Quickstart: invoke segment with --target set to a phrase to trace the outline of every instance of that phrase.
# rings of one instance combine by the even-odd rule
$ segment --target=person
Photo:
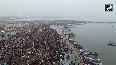
[[[75,63],[72,64],[75,65]]]
[[[98,54],[98,51],[93,52],[97,54]]]
[[[6,51],[4,50],[8,50],[9,53],[8,53],[10,57],[8,61],[9,65],[13,64],[13,63],[18,65],[19,64],[23,64],[25,65],[29,63],[32,64],[41,64],[41,65],[46,63],[55,64],[60,63],[60,59],[62,59],[61,61],[65,60],[64,57],[65,52],[64,51],[64,47],[67,46],[60,41],[61,40],[59,36],[59,35],[56,30],[49,28],[50,27],[46,25],[42,25],[42,27],[40,28],[42,28],[42,32],[38,32],[40,33],[36,32],[39,30],[37,26],[37,28],[33,26],[31,26],[31,32],[28,33],[25,29],[25,31],[21,31],[22,34],[17,34],[16,36],[18,37],[13,36],[12,38],[12,36],[8,39],[10,40],[7,40],[2,43],[2,48],[1,46],[2,50],[1,48],[3,54],[2,54],[3,56],[1,57],[1,54],[0,56],[1,60],[3,60],[2,57],[4,58],[5,60],[8,56],[6,52],[5,54]],[[6,42],[10,42],[7,44],[6,43],[7,47],[4,48],[3,46]],[[28,51],[32,53],[30,54],[28,54]],[[69,60],[69,56],[68,54],[68,58]],[[29,29],[28,26],[27,29]],[[43,29],[44,28],[45,26],[45,29]],[[8,44],[11,43],[13,44]],[[18,49],[20,50],[15,50]],[[24,61],[26,60],[27,62]],[[52,43],[54,44],[51,44]],[[34,60],[31,60],[32,59]]]
[[[1,53],[0,55],[0,61],[1,59]]]
[[[113,45],[112,41],[109,41],[108,45],[109,43],[109,45]]]
[[[76,64],[78,59],[76,55],[75,57],[75,62]]]
[[[72,47],[70,51],[71,51],[71,55],[73,51]]]

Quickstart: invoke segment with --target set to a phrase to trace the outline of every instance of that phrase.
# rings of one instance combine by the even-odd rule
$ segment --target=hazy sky
[[[108,18],[109,20],[116,21],[116,0],[0,0],[0,16],[7,16],[22,15],[31,15],[46,16],[78,16],[93,17],[104,18],[104,20]],[[105,4],[113,4],[113,12],[105,12]]]

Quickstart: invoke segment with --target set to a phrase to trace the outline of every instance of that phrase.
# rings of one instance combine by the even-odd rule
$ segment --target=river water
[[[76,34],[75,35],[75,38],[71,38],[76,41],[85,48],[89,50],[87,51],[93,51],[93,52],[97,50],[98,51],[99,51],[98,59],[99,57],[103,63],[103,65],[116,65],[116,46],[108,46],[108,42],[111,41],[116,44],[116,24],[111,24],[111,25],[107,23],[103,24],[102,22],[102,24],[98,23],[87,23],[89,24],[81,25],[74,25],[74,26],[70,28],[72,33]],[[56,29],[57,29],[58,32],[61,33],[61,29],[59,29],[63,27],[60,26],[51,26]]]

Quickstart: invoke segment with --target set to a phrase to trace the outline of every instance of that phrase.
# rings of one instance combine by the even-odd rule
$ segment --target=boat
[[[72,26],[72,24],[67,24],[67,26]]]
[[[112,46],[116,46],[116,44],[112,43],[112,41],[109,41],[108,45]]]
[[[75,35],[73,33],[69,33],[69,37],[74,37]]]
[[[113,44],[107,44],[111,46],[116,46],[116,44],[112,43]]]
[[[90,52],[89,55],[93,55],[98,56],[98,53],[94,52]]]
[[[71,39],[69,39],[69,42],[72,43],[77,42]]]

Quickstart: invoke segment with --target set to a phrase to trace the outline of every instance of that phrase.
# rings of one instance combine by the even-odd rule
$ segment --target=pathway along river
[[[99,57],[103,63],[103,65],[116,65],[116,46],[108,46],[108,42],[111,41],[114,43],[116,43],[116,24],[111,24],[111,25],[107,23],[103,24],[102,22],[102,24],[98,23],[89,23],[85,25],[74,25],[71,29],[70,27],[72,33],[73,32],[75,34],[75,38],[72,38],[73,40],[78,41],[80,45],[82,45],[85,49],[86,47],[89,51],[93,51],[93,52],[97,50],[99,51],[98,59]],[[51,26],[52,28],[57,29],[58,32],[61,33],[61,28],[63,27],[59,26]]]

